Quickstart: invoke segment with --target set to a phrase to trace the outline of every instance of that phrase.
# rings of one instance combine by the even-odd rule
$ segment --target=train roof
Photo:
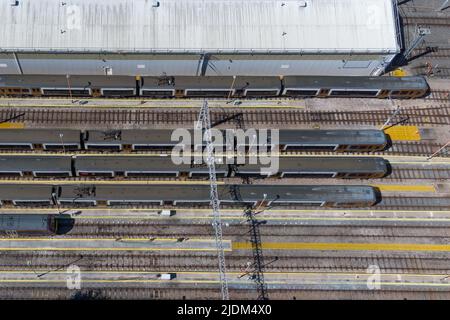
[[[125,76],[119,76],[115,75],[114,77],[106,76],[95,76],[90,75],[88,76],[70,75],[69,79],[64,75],[6,75],[8,76],[0,75],[0,84],[8,86],[20,86],[40,88],[66,88],[70,84],[71,88],[87,88],[94,87],[117,88],[135,88],[136,84],[135,77]]]
[[[218,185],[219,200],[226,202],[238,202],[240,198],[246,201],[258,201],[263,200],[266,194],[267,199],[273,199],[277,196],[280,197],[279,201],[334,201],[339,202],[343,201],[362,200],[373,201],[375,196],[373,188],[365,186],[326,186],[270,185],[236,186],[235,190],[239,196],[238,198],[234,197],[236,193],[230,192],[234,185]],[[63,186],[63,191],[59,198],[62,200],[106,200],[129,201],[198,201],[205,202],[210,200],[210,187],[207,185],[188,185],[184,184],[176,185],[118,185],[101,185],[95,186],[95,194],[81,193],[81,188],[89,189],[89,187],[71,186]]]
[[[386,172],[386,162],[383,158],[377,157],[279,157],[279,171],[282,172],[284,171],[293,173],[298,172]],[[238,171],[242,172],[251,171],[258,171],[262,168],[268,167],[268,165],[254,164],[246,164],[238,167]]]
[[[111,0],[79,0],[65,4],[58,0],[20,1],[15,5],[9,0],[0,0],[0,20],[2,24],[0,31],[0,48],[6,51],[21,52],[83,52],[98,53],[102,52],[125,53],[129,52],[180,53],[258,53],[296,53],[301,52],[324,53],[399,53],[396,6],[392,0],[316,0],[312,1],[278,0],[169,0],[147,1]]]
[[[61,144],[61,140],[66,144],[80,144],[80,130],[60,129],[2,129],[0,136],[0,143],[33,143],[37,144],[44,143],[48,143]],[[62,133],[62,137],[60,136]]]
[[[279,185],[275,186],[271,185],[253,185],[251,186],[238,186],[239,193],[242,198],[252,201],[262,201],[265,197],[268,201],[276,199],[279,196],[278,202],[282,202],[286,201],[290,202],[301,201],[312,201],[347,202],[355,200],[373,202],[375,197],[375,193],[373,187],[363,186],[324,185],[310,186],[306,185],[302,186],[296,185]],[[230,199],[234,199],[232,195]]]
[[[71,172],[71,157],[67,156],[4,156],[0,155],[0,172],[32,171],[67,172]]]
[[[397,89],[401,89],[406,87],[410,90],[418,89],[421,90],[428,87],[428,84],[425,78],[420,76],[396,77],[373,77],[355,76],[351,77],[335,76],[319,76],[315,77],[307,76],[286,76],[284,78],[285,88],[323,88],[344,89],[349,87],[368,88],[366,89],[375,88],[385,88],[394,90]]]
[[[29,200],[27,201],[48,199],[50,202],[52,192],[54,187],[50,185],[32,184],[0,184],[0,200]]]
[[[368,186],[359,186],[325,185],[321,186],[277,185],[218,185],[219,199],[224,202],[256,202],[264,199],[277,201],[281,203],[286,202],[292,203],[297,202],[366,202],[373,203],[376,199],[375,189]],[[113,185],[64,185],[59,188],[58,201],[105,201],[156,202],[165,201],[210,202],[210,189],[208,185],[189,185],[185,184],[179,185],[124,185],[117,184]],[[49,185],[4,184],[0,186],[0,200],[30,201],[39,200],[51,200],[51,195],[56,187]]]
[[[5,231],[9,230],[14,231],[44,231],[48,230],[49,217],[48,215],[28,214],[0,214],[0,231]]]
[[[117,171],[150,171],[154,170],[161,171],[166,170],[170,171],[189,170],[191,166],[188,164],[175,165],[172,161],[170,156],[160,157],[152,156],[154,157],[136,156],[109,156],[105,157],[99,156],[78,156],[75,164],[76,170],[89,170],[96,171],[94,170]]]
[[[159,129],[151,130],[133,129],[128,130],[113,130],[109,131],[91,130],[88,131],[88,142],[92,144],[103,144],[107,145],[122,144],[155,144],[176,145],[177,141],[171,142],[171,137],[173,130]]]
[[[371,129],[367,129],[363,130],[279,130],[279,138],[280,144],[295,144],[299,145],[306,144],[313,145],[317,144],[332,145],[336,144],[339,145],[381,145],[386,144],[387,140],[386,136],[383,131]]]
[[[169,90],[176,89],[224,89],[228,90],[233,89],[252,89],[265,88],[263,89],[274,88],[278,89],[281,85],[280,78],[278,77],[252,76],[254,77],[246,76],[247,77],[239,76],[234,79],[231,75],[227,77],[219,76],[191,77],[185,76],[178,76],[173,80],[175,81],[174,85],[165,84],[161,85],[160,82],[161,78],[149,77],[144,77],[144,83],[142,89],[159,87],[157,89],[165,89]]]

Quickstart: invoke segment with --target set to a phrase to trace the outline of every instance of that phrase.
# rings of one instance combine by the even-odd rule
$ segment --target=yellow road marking
[[[0,184],[26,184],[63,185],[93,185],[91,184],[100,185],[210,185],[209,181],[200,181],[196,180],[192,181],[191,180],[183,181],[176,180],[176,181],[147,180],[144,181],[140,180],[120,180],[122,181],[113,180],[107,181],[109,180],[0,180]],[[222,181],[217,181],[217,185],[223,185],[226,183]]]
[[[445,251],[443,252],[450,251],[450,245],[422,244],[410,244],[394,243],[390,244],[386,243],[309,243],[287,242],[266,242],[262,244],[262,249],[271,250],[317,250],[321,251],[326,250],[331,250],[362,251]],[[252,249],[251,243],[247,242],[232,242],[232,250],[247,250]]]
[[[145,104],[141,104],[135,100],[136,104],[130,105],[121,104],[113,105],[101,105],[89,104],[85,105],[73,104],[55,104],[51,105],[43,104],[33,104],[29,105],[25,104],[17,104],[19,105],[9,104],[5,105],[0,103],[0,108],[5,107],[12,108],[10,107],[25,108],[77,108],[102,109],[106,108],[110,109],[115,108],[119,108],[150,109],[200,109],[202,104],[196,105],[185,105],[169,104],[165,105]],[[241,109],[262,109],[266,108],[289,109],[304,109],[306,106],[280,105],[248,105],[242,104],[238,106]],[[211,109],[218,108],[225,108],[223,107],[233,108],[233,106],[226,106],[225,102],[221,103],[223,104],[217,105],[211,104],[210,107]]]
[[[22,129],[26,126],[25,125],[24,123],[10,123],[6,122],[4,123],[0,123],[0,129]]]
[[[419,128],[416,126],[395,126],[382,130],[394,141],[420,141],[421,139]]]
[[[114,241],[118,238],[5,238],[1,239],[0,237],[0,242],[3,241],[9,242],[12,241],[22,241],[26,242],[27,241],[68,241],[66,242],[75,241]],[[120,238],[120,242],[148,242],[150,238]],[[176,238],[154,238],[151,242],[176,242],[179,240]],[[214,242],[214,239],[209,239],[193,238],[188,240],[190,242]],[[232,242],[228,240],[224,240],[224,242]]]
[[[216,251],[216,248],[169,248],[163,247],[165,248],[152,247],[154,248],[146,247],[148,248],[142,247],[134,247],[112,248],[91,248],[87,247],[87,248],[82,247],[72,248],[62,248],[44,247],[20,248],[8,247],[6,248],[0,248],[0,251]],[[224,251],[232,251],[232,249],[225,248]]]
[[[374,185],[372,186],[381,190],[379,191],[390,192],[396,192],[394,191],[401,192],[436,192],[435,186],[431,185]]]

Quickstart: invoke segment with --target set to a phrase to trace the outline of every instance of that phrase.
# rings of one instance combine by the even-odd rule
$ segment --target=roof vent
[[[160,2],[158,1],[153,1],[152,7],[156,8],[159,7],[160,7]]]
[[[307,1],[299,1],[299,7],[307,7]]]
[[[19,6],[19,0],[10,0],[11,7],[12,6]]]

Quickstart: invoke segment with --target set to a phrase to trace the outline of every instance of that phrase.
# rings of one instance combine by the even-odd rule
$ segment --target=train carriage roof
[[[313,145],[317,144],[332,145],[383,145],[387,143],[386,136],[382,131],[369,129],[365,130],[279,130],[279,138],[280,144],[306,144]]]

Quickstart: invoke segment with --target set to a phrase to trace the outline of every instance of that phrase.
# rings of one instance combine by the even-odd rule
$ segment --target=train
[[[0,75],[0,96],[23,97],[60,97],[83,98],[95,97],[112,98],[139,97],[152,99],[157,98],[226,98],[230,99],[283,97],[290,98],[308,98],[317,97],[321,98],[344,97],[375,98],[383,99],[388,98],[410,99],[424,97],[431,91],[425,78],[420,76],[398,77],[326,76],[287,76],[281,77],[233,76],[212,76],[196,77],[182,76],[140,77],[118,76],[88,76],[76,75],[66,76],[44,75]]]
[[[67,207],[71,208],[86,207],[138,207],[142,206],[173,207],[210,206],[210,186],[206,184],[202,185],[196,184],[116,184],[65,184],[61,185],[41,184],[0,184],[0,206],[5,207]],[[243,207],[256,206],[334,207],[371,207],[378,203],[381,199],[379,190],[373,186],[342,185],[249,185],[221,184],[217,186],[221,206],[239,206]]]
[[[81,177],[122,178],[143,178],[164,177],[205,178],[209,177],[209,170],[206,164],[197,164],[192,160],[191,164],[174,164],[169,156],[152,156],[122,155],[105,156],[79,155],[68,156],[0,155],[0,177],[33,177],[38,178]],[[269,176],[283,178],[329,178],[358,179],[381,178],[389,174],[389,163],[380,157],[311,157],[278,157],[278,170],[268,171],[270,165],[252,164],[247,157],[245,164],[237,164],[237,160],[232,164],[216,163],[216,169],[217,177],[242,177],[263,178]]]
[[[75,221],[69,214],[32,214],[0,214],[0,237],[3,235],[8,237],[25,236],[29,235],[34,236],[59,235],[68,233],[73,228]]]
[[[57,215],[53,214],[0,214],[0,235],[3,234],[8,236],[25,235],[32,234],[30,235],[40,234],[49,235],[58,233],[58,222]]]
[[[100,131],[102,130],[88,130],[84,131],[69,129],[3,129],[0,138],[0,150],[31,150],[54,151],[75,151],[79,150],[120,152],[125,151],[172,151],[179,141],[172,141],[173,130],[163,129],[131,129]],[[370,129],[356,130],[278,130],[279,137],[277,142],[272,140],[269,134],[268,145],[271,149],[283,152],[296,151],[359,152],[383,151],[389,146],[390,142],[388,137],[383,131]],[[222,131],[223,139],[227,145],[222,146],[227,150],[239,148],[239,143],[247,145],[251,143],[248,138],[243,142],[239,142],[232,129]],[[197,150],[198,145],[193,144],[192,149]],[[258,129],[255,134],[259,135]]]

